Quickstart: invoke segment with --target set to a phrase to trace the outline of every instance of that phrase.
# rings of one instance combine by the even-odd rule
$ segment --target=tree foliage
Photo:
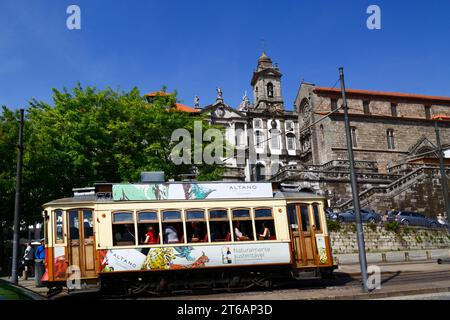
[[[211,127],[201,117],[178,111],[170,107],[175,105],[176,95],[158,95],[150,105],[135,88],[128,92],[119,92],[111,89],[99,90],[94,87],[82,88],[80,84],[70,91],[53,89],[53,105],[40,101],[32,100],[26,112],[24,135],[23,209],[25,221],[32,222],[39,218],[41,205],[47,201],[71,195],[72,188],[88,186],[95,182],[104,181],[112,182],[137,181],[140,171],[164,171],[167,178],[178,178],[182,175],[191,173],[195,170],[199,180],[214,180],[220,177],[224,169],[221,165],[210,165],[202,164],[195,167],[189,164],[175,165],[170,159],[170,153],[176,142],[171,141],[172,131],[183,127],[193,135],[194,121],[203,120],[203,131]],[[1,219],[9,224],[12,218],[15,188],[15,168],[17,151],[18,119],[19,113],[4,107],[0,119],[0,193]]]

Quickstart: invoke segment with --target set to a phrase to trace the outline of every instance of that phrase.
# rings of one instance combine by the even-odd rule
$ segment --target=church
[[[276,174],[282,167],[299,164],[298,112],[285,110],[281,87],[281,79],[282,75],[277,65],[274,64],[264,51],[257,61],[257,65],[250,82],[253,89],[253,104],[245,93],[240,105],[235,108],[225,103],[222,93],[219,87],[217,98],[214,103],[201,108],[196,104],[195,108],[199,109],[201,113],[206,114],[212,123],[221,125],[225,127],[227,141],[235,147],[235,156],[225,160],[228,169],[222,179],[229,181],[255,181],[268,180]]]
[[[180,104],[177,108],[184,111],[205,114],[210,122],[224,127],[227,141],[235,148],[234,156],[225,159],[227,169],[223,177],[224,181],[270,181],[280,183],[293,190],[310,192],[327,196],[331,208],[339,211],[349,209],[352,205],[348,158],[340,89],[323,87],[302,80],[295,98],[293,111],[285,110],[281,84],[282,73],[264,51],[259,58],[250,81],[253,91],[253,103],[246,93],[238,107],[229,106],[224,100],[221,89],[217,88],[217,97],[214,103],[201,107],[196,96],[194,109]],[[346,89],[351,127],[351,136],[354,152],[361,206],[383,212],[392,209],[420,211],[432,216],[445,212],[444,208],[436,148],[435,123],[439,127],[441,142],[444,150],[450,150],[450,97],[350,89]],[[450,159],[446,159],[447,172],[450,177]]]

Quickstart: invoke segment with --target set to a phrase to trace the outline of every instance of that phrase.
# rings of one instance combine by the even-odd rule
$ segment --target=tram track
[[[268,299],[285,295],[293,296],[297,293],[300,296],[310,292],[317,292],[320,290],[327,290],[337,295],[342,294],[346,291],[353,290],[361,286],[360,279],[358,274],[350,274],[339,272],[335,272],[333,279],[307,279],[303,280],[283,279],[276,281],[270,289],[266,288],[206,288],[178,290],[156,294],[146,293],[134,296],[126,296],[122,293],[116,294],[103,294],[99,291],[91,291],[86,293],[80,292],[75,292],[67,294],[67,292],[62,293],[53,299],[95,299],[106,300],[129,299],[153,299],[157,300],[162,299],[185,299],[189,300],[194,299],[221,299],[228,297],[232,299],[242,297],[257,297],[263,295]],[[386,272],[381,275],[381,285],[386,289],[391,289],[400,286],[410,284],[415,284],[418,289],[427,287],[427,284],[431,285],[445,281],[450,281],[450,270],[448,271],[424,272]]]

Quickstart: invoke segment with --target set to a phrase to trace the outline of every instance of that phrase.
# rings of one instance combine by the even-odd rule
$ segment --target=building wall
[[[391,102],[381,100],[369,101],[370,115],[364,115],[363,102],[362,98],[354,99],[349,98],[348,103],[351,126],[356,128],[356,139],[357,145],[354,149],[355,160],[374,160],[378,162],[380,172],[386,172],[388,166],[402,160],[407,154],[409,149],[423,136],[427,137],[431,142],[435,143],[435,135],[434,122],[425,119],[425,104],[392,102],[397,105],[397,117],[392,117]],[[347,159],[347,145],[344,121],[341,109],[338,115],[334,115],[322,121],[311,128],[312,164],[320,165],[336,159]],[[313,94],[312,110],[310,124],[331,111],[331,97]],[[441,141],[443,145],[450,144],[450,124],[441,122]],[[441,105],[431,105],[431,116],[439,114],[450,115],[450,107]],[[393,129],[395,148],[390,150],[387,143],[387,129]],[[304,126],[308,124],[302,117],[303,110],[299,107],[300,115],[299,123]],[[341,106],[343,99],[337,99],[337,107]],[[407,118],[423,119],[421,121],[408,119]],[[359,115],[358,117],[352,116],[352,114]]]
[[[423,135],[434,144],[436,143],[434,123],[430,122],[415,122],[392,120],[379,121],[368,119],[351,119],[351,126],[356,128],[356,137],[357,145],[354,149],[355,160],[377,161],[380,172],[386,172],[387,166],[392,165],[401,160],[408,154],[408,151]],[[336,159],[347,159],[347,148],[344,122],[342,117],[333,121],[329,121],[324,127],[324,138],[319,137],[319,154],[323,155],[322,163]],[[440,134],[442,145],[450,144],[450,125],[441,126]],[[388,149],[387,140],[387,129],[393,129],[395,149],[392,150]]]
[[[411,250],[434,249],[448,248],[450,244],[450,236],[447,230],[441,230],[419,229],[413,228],[403,229],[398,233],[386,230],[383,226],[378,226],[373,229],[368,226],[364,226],[365,247],[367,252],[381,252],[392,251]],[[333,254],[344,254],[357,253],[358,249],[356,240],[356,233],[354,229],[351,225],[347,225],[338,231],[330,232],[330,239]]]

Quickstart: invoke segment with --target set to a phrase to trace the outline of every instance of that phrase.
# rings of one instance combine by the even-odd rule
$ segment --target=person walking
[[[35,254],[35,283],[36,287],[42,287],[42,284],[41,279],[44,273],[45,250],[44,243],[44,239],[41,239],[41,243],[37,248]]]
[[[28,242],[26,247],[25,252],[23,257],[25,266],[23,273],[23,279],[26,280],[28,279],[28,275],[32,276],[33,272],[33,267],[35,255],[34,250],[34,248],[32,247],[30,242]]]

